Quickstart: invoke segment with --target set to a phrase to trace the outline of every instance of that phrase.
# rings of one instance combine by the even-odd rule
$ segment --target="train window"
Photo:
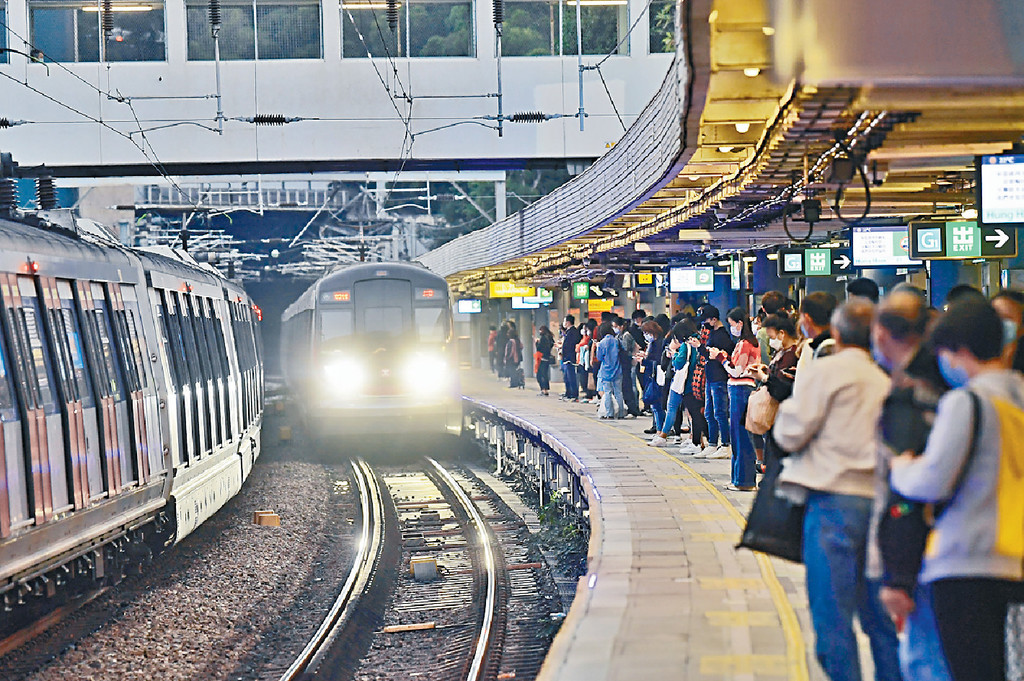
[[[162,344],[169,363],[169,368],[174,389],[180,389],[182,383],[180,361],[175,348],[171,343],[172,333],[165,310],[164,292],[160,291],[154,299],[154,311],[157,321],[157,325],[162,337]]]
[[[50,375],[50,368],[47,361],[47,353],[40,327],[39,302],[35,294],[34,282],[29,277],[19,277],[18,282],[22,297],[22,307],[20,311],[21,320],[25,329],[30,351],[31,362],[34,372],[38,398],[40,406],[55,406]]]
[[[222,368],[214,331],[210,315],[210,300],[207,298],[199,298],[197,302],[203,334],[205,338],[207,353],[210,361],[212,376],[217,379],[223,378]]]
[[[94,284],[93,288],[94,298],[94,309],[91,314],[94,328],[99,345],[99,349],[107,383],[104,387],[104,394],[111,396],[117,401],[123,400],[123,391],[122,378],[118,371],[112,339],[112,331],[109,322],[109,309],[101,291],[97,292],[98,286]]]
[[[190,314],[188,306],[185,300],[179,300],[179,315],[178,315],[185,352],[187,363],[191,370],[191,375],[195,383],[201,382],[205,373],[205,368],[200,365],[198,355],[193,327],[193,319]]]
[[[64,281],[57,281],[57,291],[61,308],[57,312],[61,319],[68,342],[68,347],[78,399],[82,400],[84,406],[90,407],[94,404],[85,361],[85,357],[71,283]]]
[[[149,385],[149,377],[148,366],[142,345],[141,338],[140,328],[136,320],[136,310],[129,308],[125,310],[125,325],[129,336],[131,349],[139,379],[141,386],[145,387]]]
[[[11,379],[6,352],[2,338],[0,338],[0,411],[5,412],[4,414],[0,414],[0,419],[3,419],[7,412],[15,407],[13,392],[12,393]]]
[[[230,373],[230,367],[228,361],[222,318],[218,310],[218,305],[211,302],[211,306],[210,310],[212,318],[212,327],[217,348],[217,356],[219,360],[221,368],[221,377],[227,377]]]
[[[130,346],[124,310],[114,310],[111,315],[112,326],[111,330],[117,343],[117,349],[123,364],[124,374],[128,392],[135,392],[140,390],[140,380],[138,367],[134,361]]]
[[[49,339],[57,357],[56,367],[57,367],[59,383],[64,397],[67,401],[74,401],[79,398],[71,361],[71,351],[69,345],[69,336],[60,310],[49,309],[46,314],[49,320],[51,334]]]
[[[402,336],[405,329],[406,323],[404,316],[405,309],[401,307],[372,307],[363,309],[363,333],[386,336]]]
[[[414,311],[414,316],[417,338],[422,341],[442,343],[447,342],[448,328],[447,309],[439,307],[416,307]]]
[[[321,314],[321,341],[329,341],[336,338],[351,336],[353,332],[354,312],[352,309],[336,309],[324,308]]]
[[[195,344],[195,351],[199,359],[199,364],[204,380],[211,380],[213,377],[209,354],[209,348],[205,338],[202,318],[198,299],[186,295],[184,305],[190,320],[190,326]]]

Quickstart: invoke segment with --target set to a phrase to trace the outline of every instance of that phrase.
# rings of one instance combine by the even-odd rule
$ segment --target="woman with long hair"
[[[685,408],[691,419],[691,449],[695,447],[701,452],[707,444],[708,425],[702,411],[703,403],[695,394],[699,355],[699,329],[691,319],[684,319],[673,326],[668,337],[668,348],[666,352],[671,372],[667,379],[669,391],[664,420],[659,425],[659,430],[648,444],[655,446],[662,446],[668,443],[667,436],[672,429],[680,408]]]
[[[667,395],[667,385],[664,374],[658,371],[665,348],[665,332],[656,321],[644,321],[640,328],[647,343],[647,350],[638,352],[637,357],[642,363],[643,371],[648,377],[643,396],[643,400],[652,413],[653,422],[650,428],[645,430],[646,434],[652,435],[658,431],[660,425],[664,420]]]
[[[745,414],[748,400],[756,382],[748,373],[748,368],[759,363],[760,352],[756,336],[753,332],[749,316],[743,308],[735,307],[726,315],[730,333],[736,342],[731,355],[716,348],[709,348],[710,359],[721,362],[729,377],[727,382],[730,408],[730,426],[732,447],[732,465],[730,491],[756,491],[756,459],[752,441],[745,427]]]
[[[546,324],[539,327],[539,334],[535,345],[536,351],[539,355],[536,372],[536,376],[541,395],[545,396],[549,395],[550,385],[550,370],[552,359],[552,350],[554,346],[554,336]]]

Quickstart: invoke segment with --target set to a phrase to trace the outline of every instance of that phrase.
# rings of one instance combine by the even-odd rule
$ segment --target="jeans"
[[[899,657],[903,677],[909,681],[951,681],[952,677],[947,666],[932,605],[931,584],[918,583],[913,596],[915,609],[906,619],[904,634],[899,643]]]
[[[564,396],[568,399],[577,399],[579,396],[579,387],[577,379],[576,368],[572,362],[563,361],[561,365],[565,387]]]
[[[864,575],[867,537],[872,501],[868,498],[811,491],[806,504],[803,553],[810,610],[815,636],[815,652],[821,666],[832,681],[862,681],[857,642],[853,627],[853,616],[858,615],[862,630],[869,636],[877,681],[897,681],[901,679],[897,650],[898,640],[894,625],[878,598],[879,583],[868,581]]]
[[[640,414],[638,395],[636,391],[635,367],[624,368],[620,381],[624,403],[627,411],[632,414],[636,415]]]
[[[683,402],[683,396],[669,389],[669,393],[665,411],[662,414],[662,418],[658,426],[659,433],[666,434],[672,430],[678,411]]]
[[[550,360],[545,359],[541,359],[539,363],[536,377],[539,387],[543,391],[548,391],[550,388]]]
[[[603,394],[599,415],[606,418],[622,418],[625,412],[622,391],[622,384],[621,375],[608,379],[598,379],[598,388]]]
[[[752,390],[751,386],[737,385],[728,386],[730,410],[730,422],[732,442],[732,484],[741,487],[752,487],[756,484],[755,453],[749,434],[745,429],[744,418],[748,400]]]
[[[708,424],[708,435],[709,443],[713,445],[719,443],[719,435],[721,435],[721,444],[730,445],[728,393],[727,382],[710,382],[706,383],[705,408],[705,414]]]

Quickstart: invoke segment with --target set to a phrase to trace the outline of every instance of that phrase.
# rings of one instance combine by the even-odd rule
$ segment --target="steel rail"
[[[459,501],[476,528],[481,546],[486,574],[487,595],[485,601],[483,620],[466,680],[475,681],[482,679],[485,670],[484,665],[491,642],[493,625],[497,608],[498,593],[497,582],[497,563],[495,559],[491,537],[487,531],[487,525],[479,510],[452,475],[434,459],[426,457]]]
[[[377,568],[384,543],[384,501],[373,471],[364,460],[352,462],[354,477],[359,493],[363,520],[356,554],[352,568],[340,593],[332,607],[312,638],[286,672],[280,677],[280,681],[292,681],[309,678],[314,674],[335,640],[351,617],[364,591]]]

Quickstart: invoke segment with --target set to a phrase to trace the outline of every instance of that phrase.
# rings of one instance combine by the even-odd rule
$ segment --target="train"
[[[402,262],[356,263],[334,269],[311,285],[282,315],[281,362],[287,386],[302,402],[307,425],[322,444],[366,435],[393,436],[459,435],[462,425],[462,408],[450,296],[445,280],[420,265]]]
[[[32,596],[52,596],[68,583],[110,583],[195,530],[238,492],[260,454],[264,388],[259,312],[243,289],[182,251],[167,248],[133,249],[121,245],[98,224],[69,217],[47,220],[31,214],[0,219],[0,590],[5,611],[32,601]]]

